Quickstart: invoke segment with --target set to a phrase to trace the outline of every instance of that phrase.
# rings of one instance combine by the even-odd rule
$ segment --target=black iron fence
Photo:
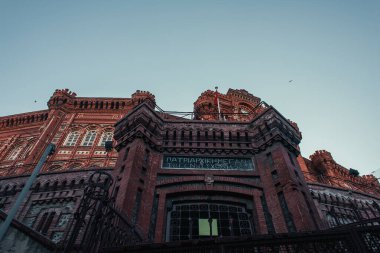
[[[102,248],[112,247],[126,245],[134,245],[139,242],[141,242],[141,238],[134,228],[120,212],[113,207],[109,207],[110,214],[105,218],[107,219],[102,229],[102,235],[100,239]]]
[[[64,253],[83,252],[89,252],[94,253],[98,252],[102,249],[111,246],[132,245],[137,242],[141,242],[141,238],[135,229],[121,213],[115,209],[114,204],[113,193],[111,189],[113,182],[112,176],[106,172],[102,171],[98,171],[91,175],[84,191],[84,195],[79,206],[78,211],[74,214],[74,219],[69,228],[66,237],[61,246]]]
[[[203,116],[209,116],[217,118],[219,117],[219,119],[226,120],[226,118],[233,118],[234,116],[243,117],[247,117],[251,119],[255,118],[257,116],[262,113],[265,109],[269,108],[269,105],[264,101],[262,101],[258,104],[248,112],[234,112],[230,113],[224,112],[219,113],[215,107],[207,112],[205,111],[200,112],[199,110],[196,110],[192,112],[167,111],[166,111],[161,108],[156,104],[155,106],[155,110],[159,113],[168,114],[179,118],[192,119],[199,119]]]
[[[243,238],[216,238],[213,240],[197,240],[168,243],[154,244],[145,244],[121,247],[111,247],[105,248],[100,252],[110,252],[115,253],[119,252],[130,253],[162,253],[239,253],[312,253],[380,253],[380,226],[371,223],[371,226],[361,225],[336,230],[332,230],[304,233],[281,234],[256,236]]]
[[[67,237],[62,245],[62,251],[68,253],[78,252],[143,253],[220,253],[321,253],[380,253],[380,218],[365,220],[333,228],[328,230],[303,233],[275,234],[269,235],[258,235],[247,237],[220,237],[209,239],[180,241],[164,243],[143,243],[140,235],[122,214],[114,206],[111,188],[113,181],[110,174],[100,171],[93,174],[90,178],[75,218],[69,229]]]

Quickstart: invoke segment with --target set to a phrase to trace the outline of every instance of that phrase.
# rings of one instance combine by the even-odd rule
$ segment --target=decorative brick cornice
[[[21,127],[38,125],[48,120],[49,110],[40,110],[42,111],[37,111],[19,114],[1,117],[0,118],[0,131],[4,129],[4,130],[8,130],[12,128],[16,128]]]
[[[250,128],[252,128],[254,133],[253,150],[257,153],[267,149],[270,146],[277,142],[281,142],[283,144],[293,152],[297,155],[299,154],[298,145],[300,142],[302,137],[298,130],[276,110],[272,107],[269,107],[266,111],[257,118],[253,120],[250,124]]]
[[[350,190],[355,189],[359,189],[364,192],[367,192],[379,194],[380,190],[380,185],[376,177],[372,175],[355,176],[350,174],[348,169],[337,163],[333,158],[330,152],[323,150],[317,150],[314,154],[310,156],[311,162],[309,165],[309,169],[315,181],[320,181],[320,178],[317,176],[323,176],[325,182],[323,183],[329,182],[330,185],[349,189]]]
[[[116,124],[115,137],[117,150],[131,142],[136,138],[141,138],[153,148],[166,153],[185,154],[206,154],[227,155],[231,154],[240,155],[251,155],[262,151],[277,142],[281,142],[293,152],[296,154],[300,153],[297,146],[301,139],[301,135],[293,125],[272,107],[267,108],[266,111],[249,123],[239,122],[208,121],[190,120],[185,121],[181,120],[168,120],[164,119],[145,102],[134,109]],[[231,129],[235,130],[232,137]],[[224,129],[229,129],[225,134]],[[234,128],[230,128],[233,123]],[[229,132],[231,136],[226,136]],[[222,133],[226,135],[222,137]]]
[[[115,133],[114,137],[116,141],[116,145],[115,146],[116,150],[120,150],[121,147],[126,145],[132,141],[137,138],[141,138],[153,148],[158,148],[161,146],[162,142],[161,134],[162,130],[162,121],[158,115],[158,114],[154,112],[148,103],[144,102],[145,103],[141,104],[128,114],[122,119],[115,124]]]

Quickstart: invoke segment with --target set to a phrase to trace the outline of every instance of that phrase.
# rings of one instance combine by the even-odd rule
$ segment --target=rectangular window
[[[262,195],[261,197],[260,195],[261,203],[263,208],[264,216],[266,222],[267,228],[269,234],[273,234],[276,233],[275,230],[272,219],[272,215],[270,214],[269,209],[267,205],[267,203],[264,195]]]
[[[278,195],[278,197],[280,204],[287,228],[289,232],[296,232],[296,228],[293,220],[292,215],[289,210],[283,192],[279,192]]]
[[[55,212],[50,212],[48,217],[47,218],[45,223],[41,231],[42,234],[46,235],[48,231],[48,230],[50,227],[53,219],[55,215]]]
[[[152,241],[154,240],[156,227],[156,223],[158,208],[159,200],[159,196],[155,191],[153,202],[151,214],[149,230],[148,238]]]
[[[288,156],[292,165],[295,166],[295,164],[292,156],[288,151]]]
[[[92,130],[94,131],[88,131],[82,143],[82,146],[92,146],[96,137],[96,131]]]
[[[129,149],[128,147],[125,151],[123,158],[123,162],[124,161],[127,159],[129,153]]]
[[[213,219],[209,218],[211,219],[200,219],[198,220],[199,228],[199,236],[218,236],[217,219]]]
[[[270,169],[273,170],[275,166],[274,165],[274,161],[271,153],[267,153],[266,156],[267,158],[267,162]]]
[[[118,186],[114,189],[116,190],[113,192],[113,198],[116,198],[118,194],[120,186]]]
[[[314,216],[314,214],[311,207],[306,195],[305,192],[302,192],[303,196],[308,208],[310,216],[311,216],[314,224],[315,228],[318,228],[318,226]]]
[[[150,151],[147,149],[146,148],[143,160],[144,165],[147,165],[149,161],[150,155]]]
[[[135,203],[134,210],[133,208],[132,215],[132,223],[135,224],[137,223],[140,209],[141,203],[142,194],[142,190],[140,189],[138,189],[136,194]]]
[[[43,226],[47,218],[48,214],[46,211],[42,216],[39,222],[39,223],[36,228],[36,231],[41,232],[41,231],[43,228]]]
[[[275,180],[278,179],[279,176],[278,175],[277,170],[275,170],[271,172],[272,178],[273,179]]]

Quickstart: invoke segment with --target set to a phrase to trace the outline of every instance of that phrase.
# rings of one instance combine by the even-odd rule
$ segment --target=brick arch
[[[81,126],[77,125],[74,125],[70,126],[67,130],[68,133],[76,131],[81,132],[81,130],[84,128]]]
[[[251,113],[256,104],[251,103],[253,104],[251,104],[244,101],[245,102],[240,102],[239,101],[238,106],[247,107],[245,108],[249,109],[249,110]]]
[[[72,179],[71,179],[68,185],[71,186],[73,186],[77,184],[77,182],[74,178]]]
[[[252,200],[253,208],[257,209],[257,204],[254,198],[254,196],[260,195],[262,191],[256,189],[250,190],[244,189],[240,189],[236,187],[225,187],[205,185],[197,185],[193,186],[188,185],[181,187],[175,187],[163,190],[158,189],[157,193],[160,195],[160,202],[166,206],[165,202],[175,197],[196,196],[203,192],[203,195],[209,195],[207,194],[223,197],[223,196],[240,197],[241,199]],[[167,220],[166,213],[167,215],[166,208],[164,208],[158,211],[158,220],[162,220],[156,229],[155,233],[155,237],[160,241],[165,236],[163,232],[166,228],[166,218]],[[257,210],[253,212],[257,212]]]
[[[158,182],[157,185],[159,187],[172,186],[176,186],[180,187],[182,183],[187,183],[191,182],[204,183],[205,176],[201,175],[199,176],[190,176],[182,178],[181,177],[175,178],[164,179]],[[262,190],[262,187],[258,184],[256,184],[252,185],[252,183],[240,182],[242,181],[235,178],[221,177],[217,175],[214,175],[215,182],[219,182],[226,183],[225,187],[226,186],[228,186],[228,183],[235,184],[239,183],[242,187],[251,187],[257,189]]]
[[[114,132],[115,128],[111,126],[107,126],[100,128],[101,133],[107,132],[111,131]]]
[[[83,130],[87,131],[91,131],[96,130],[97,132],[100,128],[101,130],[101,126],[97,124],[90,124],[85,126],[84,125]]]
[[[205,100],[201,101],[201,102],[197,104],[197,108],[199,109],[200,108],[204,109],[206,106],[208,109],[212,109],[212,111],[215,107],[214,102],[213,104],[212,100]]]
[[[16,149],[20,149],[20,151],[18,153],[16,158],[11,160],[16,160],[21,158],[23,153],[24,153],[25,149],[26,148],[28,143],[27,142],[25,139],[17,139],[13,144],[9,145],[5,153],[4,159],[6,160],[10,160],[10,156],[11,156],[12,152],[16,151]]]
[[[63,178],[61,179],[60,180],[60,186],[64,187],[68,185],[69,180],[67,178]]]
[[[95,141],[95,144],[99,146],[100,146],[101,143],[104,135],[106,133],[112,133],[112,140],[114,140],[113,134],[115,129],[114,128],[110,126],[107,126],[98,130],[98,135]]]
[[[0,191],[11,191],[16,189],[17,188],[17,184],[12,182],[10,182],[7,184],[2,188],[0,188]]]
[[[83,177],[79,180],[79,184],[84,184],[86,181],[87,180]]]
[[[51,185],[51,180],[49,179],[47,180],[45,180],[44,183],[43,183],[41,188],[44,190],[47,190],[52,184]]]
[[[20,159],[24,159],[27,158],[27,157],[30,153],[38,139],[37,137],[34,137],[28,140],[24,141],[24,147],[19,156]]]
[[[39,191],[41,187],[41,185],[40,181],[39,181],[35,182],[35,183],[33,187],[34,192],[35,191]]]
[[[82,134],[80,138],[78,143],[82,143],[80,144],[83,145],[83,142],[89,132],[90,133],[91,131],[95,131],[95,138],[92,145],[96,144],[98,141],[102,133],[102,128],[100,125],[96,124],[91,124],[84,126],[82,129]]]
[[[168,189],[160,190],[160,192],[164,193],[166,196],[184,194],[189,193],[197,195],[199,192],[218,193],[220,196],[224,193],[228,195],[231,195],[231,193],[235,195],[239,195],[248,197],[252,197],[257,191],[261,192],[261,191],[257,189],[247,190],[249,189],[244,189],[233,186],[216,186],[196,185],[192,186],[190,185],[187,185],[183,186],[175,187]]]
[[[75,145],[79,145],[78,144],[82,137],[84,132],[82,127],[75,125],[67,129],[63,135],[62,134],[61,141],[61,145],[66,145],[67,142],[69,137],[72,133],[76,132],[78,133],[78,137]]]

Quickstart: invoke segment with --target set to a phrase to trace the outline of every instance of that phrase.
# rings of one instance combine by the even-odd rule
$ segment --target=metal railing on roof
[[[159,113],[160,114],[165,114],[180,118],[191,120],[201,119],[201,116],[211,116],[217,118],[218,118],[219,114],[218,112],[203,112],[195,111],[191,112],[169,111],[164,110],[156,104],[155,107],[155,111]],[[269,107],[269,106],[265,101],[261,101],[258,105],[253,108],[251,112],[245,113],[239,112],[241,113],[228,113],[224,112],[220,113],[221,118],[225,121],[230,121],[227,119],[229,119],[235,116],[242,116],[254,118],[256,116],[261,113],[260,109],[262,108],[264,109]]]

